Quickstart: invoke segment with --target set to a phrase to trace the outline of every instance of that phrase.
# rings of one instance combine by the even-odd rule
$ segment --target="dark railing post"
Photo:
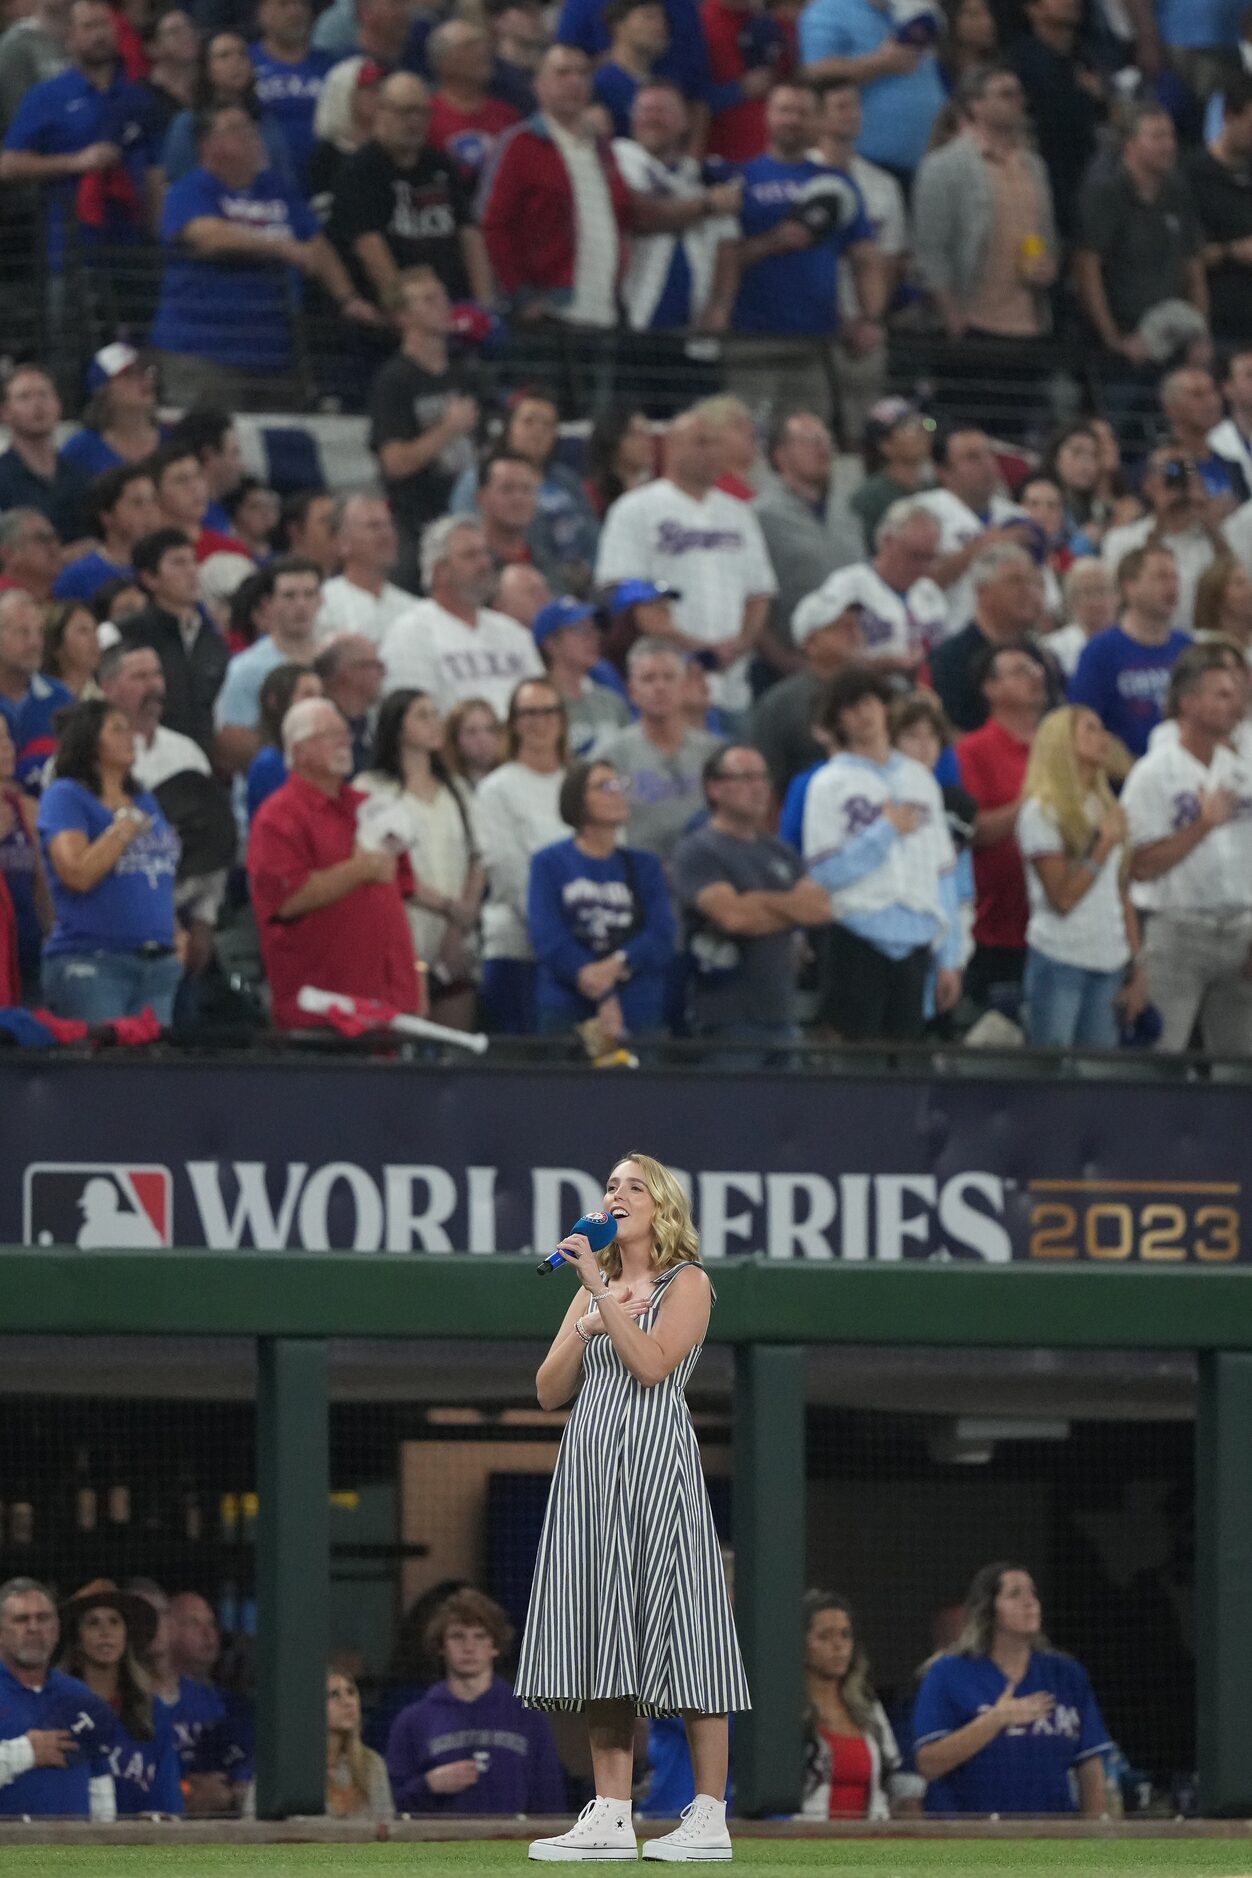
[[[1246,1817],[1252,1810],[1252,1355],[1209,1351],[1200,1356],[1196,1432],[1196,1549],[1197,1749],[1200,1809],[1206,1815]]]
[[[805,1566],[805,1349],[801,1346],[752,1344],[736,1347],[734,1395],[734,1520],[736,1618],[754,1708],[736,1720],[733,1753],[736,1810],[743,1815],[797,1811],[801,1784],[803,1687],[801,1613]]]
[[[262,1819],[321,1813],[325,1810],[325,1678],[329,1645],[329,1421],[328,1346],[325,1340],[263,1337],[258,1340],[257,1453],[257,1627],[258,1631],[257,1812]]]

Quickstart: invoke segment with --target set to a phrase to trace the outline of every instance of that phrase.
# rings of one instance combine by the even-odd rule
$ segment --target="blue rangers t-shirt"
[[[90,1816],[89,1780],[109,1773],[108,1757],[117,1737],[117,1723],[110,1707],[83,1683],[53,1668],[47,1671],[42,1688],[35,1690],[19,1682],[4,1664],[0,1662],[0,1740],[10,1740],[30,1732],[63,1730],[73,1734],[77,1747],[64,1768],[33,1768],[0,1789],[0,1816]]]
[[[142,239],[145,231],[144,177],[154,157],[156,127],[152,104],[143,88],[125,78],[119,63],[107,88],[101,91],[73,65],[57,76],[34,85],[25,93],[4,139],[5,150],[48,156],[74,155],[96,142],[114,143],[122,152],[120,168],[104,174],[111,198],[102,226],[92,227],[79,212],[83,201],[82,178],[70,178],[44,185],[48,267],[55,272],[63,265],[63,229],[73,223],[80,241]],[[115,192],[125,190],[130,200],[124,202]]]
[[[739,167],[744,180],[740,228],[745,239],[768,232],[794,209],[808,183],[819,177],[839,175],[857,197],[858,213],[844,227],[804,249],[761,259],[744,270],[732,320],[733,330],[766,333],[798,332],[830,336],[838,329],[837,272],[840,254],[852,243],[872,239],[874,231],[856,185],[842,173],[807,159],[789,163],[764,154]]]
[[[314,214],[292,186],[273,170],[264,170],[246,187],[233,189],[199,166],[170,186],[162,212],[160,234],[166,252],[159,307],[149,340],[154,347],[175,353],[201,356],[226,366],[248,368],[260,372],[284,372],[292,366],[290,323],[293,300],[298,294],[298,275],[285,265],[261,266],[233,256],[211,261],[196,258],[179,240],[187,226],[201,217],[222,220],[270,239],[309,240],[321,231]]]
[[[184,1805],[180,1781],[180,1764],[176,1748],[170,1708],[153,1700],[153,1738],[141,1741],[127,1730],[120,1718],[115,1716],[115,1742],[109,1753],[107,1770],[114,1780],[118,1816],[152,1813],[183,1814]]]
[[[39,806],[38,831],[56,919],[45,945],[45,956],[92,951],[131,951],[150,943],[172,946],[174,939],[174,882],[181,849],[179,840],[153,796],[141,791],[133,799],[134,805],[150,817],[149,825],[120,856],[115,866],[88,892],[74,892],[63,884],[49,860],[49,845],[58,834],[72,830],[84,832],[90,845],[112,825],[113,812],[79,782],[57,778],[43,794]]]
[[[1082,1761],[1108,1750],[1112,1745],[1085,1671],[1077,1661],[1062,1653],[1034,1651],[1015,1693],[1019,1697],[1046,1691],[1056,1698],[1051,1713],[1029,1724],[1006,1729],[971,1758],[927,1786],[924,1810],[929,1814],[1039,1814],[1076,1812],[1077,1802],[1069,1771]],[[913,1733],[915,1750],[956,1732],[995,1704],[1006,1688],[1006,1676],[990,1658],[951,1654],[941,1655],[926,1672],[914,1704]]]
[[[1134,756],[1144,755],[1151,732],[1161,718],[1164,698],[1173,665],[1191,641],[1188,634],[1174,629],[1162,645],[1144,645],[1132,638],[1117,624],[1095,634],[1085,645],[1068,688],[1068,703],[1087,706],[1099,716],[1107,731],[1121,739]]]
[[[35,672],[24,697],[16,702],[0,696],[0,714],[6,722],[16,753],[16,780],[34,793],[38,775],[56,748],[55,721],[58,713],[74,703],[73,694],[59,681]]]
[[[168,1704],[159,1695],[154,1698],[154,1718],[158,1716],[169,1730],[180,1770],[186,1774],[224,1769],[220,1748],[220,1737],[226,1711],[221,1696],[214,1687],[180,1675],[176,1703]]]
[[[263,108],[276,119],[281,130],[297,177],[303,186],[315,141],[314,116],[326,75],[337,60],[329,53],[312,49],[299,61],[280,60],[267,52],[258,40],[250,49],[257,96]]]

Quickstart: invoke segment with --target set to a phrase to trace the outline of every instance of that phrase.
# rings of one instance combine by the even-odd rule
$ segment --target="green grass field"
[[[1248,1878],[1252,1873],[1252,1840],[1161,1840],[1096,1842],[1017,1841],[948,1843],[829,1841],[740,1841],[731,1869],[763,1878],[822,1872],[833,1878]],[[0,1874],[21,1878],[244,1878],[401,1878],[465,1878],[465,1874],[532,1871],[522,1843],[395,1844],[371,1846],[116,1847],[4,1847],[0,1841]],[[638,1871],[662,1870],[666,1867],[641,1861]]]

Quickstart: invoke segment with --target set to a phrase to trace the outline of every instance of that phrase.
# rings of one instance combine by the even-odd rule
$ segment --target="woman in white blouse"
[[[559,799],[567,758],[568,727],[563,701],[550,680],[522,680],[511,697],[506,724],[506,761],[483,779],[475,795],[475,810],[488,891],[482,918],[483,956],[481,999],[485,1027],[497,1034],[525,1034],[535,1031],[535,962],[527,928],[527,901],[530,860],[539,849],[568,837],[568,829],[560,814]]]
[[[1125,887],[1126,823],[1110,787],[1106,759],[1108,736],[1100,719],[1087,707],[1067,706],[1046,716],[1032,745],[1016,833],[1025,864],[1030,907],[1025,980],[1025,1019],[1029,1042],[1050,1047],[1113,1048],[1118,1041],[1120,1019],[1133,1019],[1144,1004],[1144,991],[1136,959],[1139,943],[1138,924]]]
[[[356,785],[372,799],[360,810],[363,845],[387,841],[408,851],[416,891],[406,904],[416,957],[425,968],[430,1016],[449,1027],[468,1029],[476,1019],[477,931],[485,878],[469,806],[455,788],[441,756],[445,727],[435,701],[424,691],[402,688],[389,694],[379,710],[373,767],[356,778]]]

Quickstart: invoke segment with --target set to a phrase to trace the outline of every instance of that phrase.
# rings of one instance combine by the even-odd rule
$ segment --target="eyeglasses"
[[[629,794],[631,789],[630,778],[610,777],[589,785],[592,789],[610,794],[625,796]]]

